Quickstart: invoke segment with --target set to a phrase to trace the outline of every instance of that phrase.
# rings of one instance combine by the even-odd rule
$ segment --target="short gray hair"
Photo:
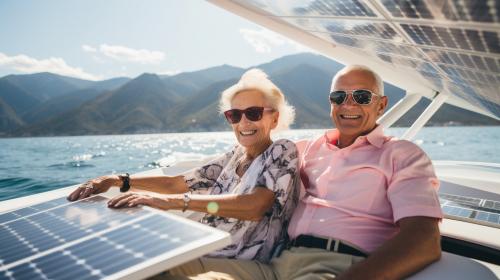
[[[339,77],[349,72],[354,71],[363,71],[369,73],[375,80],[378,91],[379,96],[384,96],[384,85],[383,81],[379,75],[371,69],[369,67],[362,65],[347,65],[339,71],[338,71],[334,77],[333,77],[331,86],[333,87],[337,81]]]
[[[294,107],[288,104],[282,92],[268,77],[266,73],[259,69],[254,68],[245,72],[237,83],[223,91],[219,103],[219,109],[221,113],[227,110],[231,109],[231,101],[237,93],[248,90],[257,90],[263,93],[265,99],[269,102],[271,107],[279,112],[279,117],[277,126],[274,130],[281,130],[288,129],[291,124],[293,123],[295,115],[295,111]]]

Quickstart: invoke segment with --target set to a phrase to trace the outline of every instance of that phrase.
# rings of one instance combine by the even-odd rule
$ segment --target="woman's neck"
[[[252,160],[257,157],[264,151],[272,144],[272,140],[271,139],[267,139],[267,140],[262,142],[255,146],[245,148],[245,154],[247,159]]]

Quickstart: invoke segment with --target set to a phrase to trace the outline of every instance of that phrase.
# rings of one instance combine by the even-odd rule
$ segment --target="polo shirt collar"
[[[377,127],[365,136],[359,136],[366,138],[367,141],[372,145],[378,148],[381,148],[386,139],[384,135],[383,127],[381,125],[377,125]],[[339,137],[339,133],[338,129],[332,129],[326,131],[324,136],[325,140],[325,142],[330,144],[335,143],[338,141]]]
[[[384,135],[383,127],[381,125],[377,125],[377,127],[368,134],[366,135],[366,139],[367,139],[369,143],[378,148],[381,148],[386,139],[386,138]]]

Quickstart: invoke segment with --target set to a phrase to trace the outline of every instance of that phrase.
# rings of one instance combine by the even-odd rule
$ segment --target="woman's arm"
[[[242,220],[259,221],[272,206],[274,201],[274,193],[265,187],[256,187],[251,193],[240,195],[233,194],[219,195],[190,195],[191,199],[188,204],[187,210],[209,213],[218,216]],[[124,207],[133,207],[139,205],[146,205],[164,210],[176,209],[180,210],[184,209],[184,195],[170,195],[163,197],[156,197],[148,195],[135,193],[131,193],[118,196],[110,200],[108,205],[115,208]]]
[[[165,194],[183,193],[188,191],[188,187],[184,180],[184,176],[148,176],[134,175],[130,177],[130,185],[132,189],[143,190]],[[109,188],[114,186],[119,187],[122,185],[122,180],[116,175],[109,175],[90,180],[79,187],[68,196],[68,200],[72,201],[82,199],[94,194],[106,192]]]

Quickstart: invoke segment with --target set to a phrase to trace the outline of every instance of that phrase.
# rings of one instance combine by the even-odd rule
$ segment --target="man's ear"
[[[380,101],[379,104],[378,113],[377,111],[378,115],[378,116],[382,116],[386,108],[388,103],[388,99],[387,96],[382,96]]]

